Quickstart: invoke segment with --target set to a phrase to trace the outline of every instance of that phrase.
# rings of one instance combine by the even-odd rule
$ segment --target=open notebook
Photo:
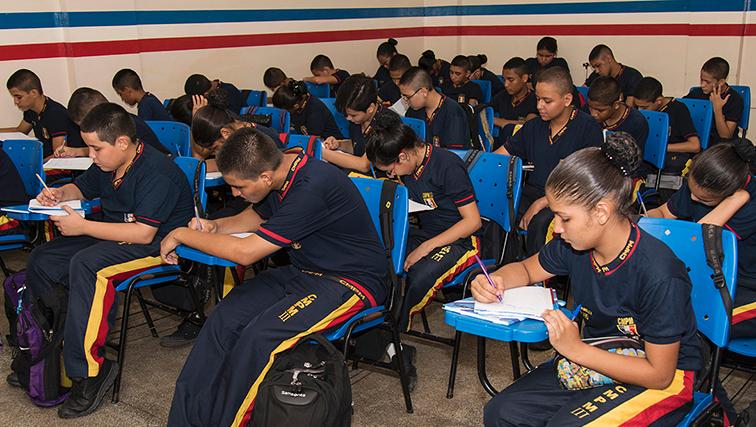
[[[474,311],[477,313],[494,313],[503,317],[522,317],[542,320],[541,316],[544,311],[554,309],[557,300],[553,289],[536,286],[524,286],[504,291],[501,302],[487,303],[475,302]]]
[[[46,206],[42,205],[35,199],[30,199],[28,207],[28,211],[31,212],[41,214],[57,216],[67,216],[68,214],[63,208],[63,206],[68,206],[76,211],[80,215],[84,217],[85,213],[80,200],[76,200],[61,202],[53,206]]]
[[[49,160],[44,164],[43,168],[46,170],[54,169],[69,170],[86,170],[90,168],[93,163],[92,159],[88,157],[71,157],[69,158],[53,158]]]

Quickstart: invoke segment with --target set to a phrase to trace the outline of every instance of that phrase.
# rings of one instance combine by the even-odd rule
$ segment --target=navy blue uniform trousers
[[[258,388],[273,362],[276,355],[292,347],[301,338],[312,333],[322,332],[341,324],[357,313],[375,304],[372,296],[328,279],[304,273],[291,265],[266,271],[232,290],[213,311],[204,325],[177,381],[168,422],[168,426],[230,426],[247,425],[250,421]]]
[[[97,376],[105,355],[105,341],[116,317],[117,301],[116,282],[132,276],[138,272],[161,264],[159,253],[159,240],[149,245],[106,241],[87,236],[59,237],[34,249],[28,259],[27,274],[27,285],[32,295],[44,299],[54,287],[62,286],[68,289],[68,309],[65,322],[64,343],[64,362],[67,375],[72,378],[84,378]]]

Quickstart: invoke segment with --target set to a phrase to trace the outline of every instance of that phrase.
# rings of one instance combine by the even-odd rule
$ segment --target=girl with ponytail
[[[499,77],[484,66],[487,64],[487,55],[483,54],[474,55],[468,56],[468,61],[469,59],[471,73],[470,80],[488,80],[491,84],[491,95],[492,97],[498,94],[504,87],[503,81],[499,79]]]
[[[290,119],[291,129],[294,133],[317,136],[323,139],[330,137],[338,139],[343,139],[335,120],[326,106],[320,99],[311,95],[303,81],[290,80],[275,91],[272,100],[274,107],[290,112]]]
[[[554,230],[559,236],[548,243],[536,254],[522,262],[510,263],[491,274],[493,287],[482,274],[474,279],[470,290],[477,302],[492,303],[509,289],[541,282],[557,275],[570,276],[576,309],[570,318],[559,310],[547,310],[542,316],[548,330],[549,340],[560,357],[534,369],[493,398],[484,409],[485,426],[601,425],[675,425],[685,416],[692,400],[694,374],[701,366],[695,320],[690,299],[691,285],[684,265],[665,244],[640,229],[629,217],[633,188],[632,174],[642,160],[640,151],[629,134],[611,134],[603,146],[581,149],[562,160],[549,176],[546,186],[547,203],[555,215]],[[608,350],[582,341],[579,327],[572,319],[582,316],[582,338],[604,337],[617,343]]]

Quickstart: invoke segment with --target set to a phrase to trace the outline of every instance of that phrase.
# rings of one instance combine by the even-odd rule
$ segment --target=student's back
[[[154,95],[148,92],[147,92],[138,104],[138,117],[145,121],[172,121],[173,119],[170,114],[165,108],[160,100]]]
[[[332,136],[338,139],[343,138],[333,116],[328,108],[321,100],[310,94],[302,111],[291,113],[291,126],[297,132],[306,135],[315,135],[321,138],[325,138]]]
[[[740,94],[727,85],[727,90],[721,95],[723,99],[729,95],[729,98],[722,108],[722,112],[726,120],[732,122],[739,122],[742,116],[744,108],[744,101]],[[709,100],[711,95],[703,93],[702,88],[694,86],[684,98],[694,99]],[[710,133],[709,146],[729,140],[720,136],[716,128],[714,121],[712,121],[712,125]],[[733,135],[738,136],[737,127]]]

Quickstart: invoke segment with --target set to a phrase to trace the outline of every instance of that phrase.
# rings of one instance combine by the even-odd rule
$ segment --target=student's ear
[[[572,103],[573,101],[573,94],[571,93],[567,93],[564,97],[564,101],[565,101],[564,105],[565,107],[569,107]]]
[[[259,175],[259,179],[268,187],[272,187],[273,181],[273,171],[264,171]]]
[[[594,208],[592,213],[595,220],[599,225],[603,225],[607,224],[610,218],[614,208],[610,203],[605,200],[600,200]]]
[[[127,136],[123,135],[118,137],[117,137],[114,143],[114,146],[118,149],[122,151],[126,151],[129,147],[132,142],[130,138]]]
[[[221,138],[224,140],[228,139],[231,135],[233,132],[233,130],[226,127],[224,127],[220,129]]]

